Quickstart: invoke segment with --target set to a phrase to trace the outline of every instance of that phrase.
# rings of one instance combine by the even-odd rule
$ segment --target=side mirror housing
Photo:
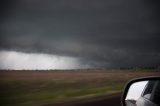
[[[160,77],[147,77],[145,78],[140,78],[129,81],[126,86],[123,93],[121,100],[123,106],[160,106]]]

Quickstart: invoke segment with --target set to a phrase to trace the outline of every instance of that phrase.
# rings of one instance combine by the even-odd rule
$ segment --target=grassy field
[[[160,75],[160,72],[153,70],[135,70],[131,69],[133,70],[82,70],[52,71],[0,71],[0,106],[29,105],[29,106],[34,105],[40,105],[46,103],[61,101],[67,101],[72,100],[76,98],[84,98],[90,96],[105,95],[118,92],[121,92],[124,86],[127,81],[133,78],[145,76]]]

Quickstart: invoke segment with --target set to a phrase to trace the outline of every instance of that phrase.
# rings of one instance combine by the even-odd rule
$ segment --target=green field
[[[145,76],[156,75],[160,75],[160,73],[156,71],[152,70],[148,71],[136,71],[124,70],[126,71],[118,70],[92,70],[94,71],[88,70],[80,70],[76,71],[72,70],[71,71],[67,70],[69,71],[1,71],[0,74],[0,106],[27,105],[41,105],[45,103],[48,103],[60,101],[70,101],[75,99],[76,98],[84,98],[90,96],[105,95],[117,92],[121,92],[126,82],[131,79],[136,77]]]

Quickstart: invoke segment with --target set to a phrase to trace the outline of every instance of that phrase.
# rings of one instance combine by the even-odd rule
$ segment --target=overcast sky
[[[76,64],[69,65],[69,68],[73,68],[77,67],[82,68],[92,68],[123,67],[147,66],[160,65],[160,14],[159,12],[160,8],[160,4],[159,0],[2,0],[0,4],[1,13],[0,16],[0,54],[1,60],[0,68],[20,68],[20,65],[18,63],[23,61],[26,68],[31,68],[33,67],[24,63],[32,61],[37,67],[34,67],[38,69],[38,63],[40,66],[44,63],[39,64],[36,60],[36,56],[40,56],[39,59],[44,58],[47,56],[51,56],[49,60],[54,64],[58,64],[58,69],[64,67],[60,61],[68,62],[70,58],[76,60]],[[18,64],[11,65],[9,61],[12,61]],[[28,54],[30,59],[25,60],[24,57],[28,56]],[[18,57],[12,56],[14,51]],[[61,59],[56,60],[57,56]],[[63,59],[67,56],[67,60]],[[47,67],[50,68],[55,68],[51,67]],[[26,54],[22,56],[22,54]],[[45,61],[42,62],[46,63]]]

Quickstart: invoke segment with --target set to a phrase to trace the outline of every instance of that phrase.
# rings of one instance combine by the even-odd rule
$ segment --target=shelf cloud
[[[0,29],[0,51],[1,63],[1,67],[10,67],[2,61],[7,60],[8,53],[14,55],[13,57],[24,59],[29,56],[30,59],[26,60],[31,62],[33,57],[37,58],[38,63],[39,62],[41,57],[45,57],[44,61],[48,61],[47,64],[52,64],[53,60],[57,58],[56,56],[65,57],[70,57],[64,62],[68,64],[69,59],[78,59],[71,67],[69,64],[69,68],[73,68],[77,67],[84,68],[88,67],[93,68],[97,67],[101,68],[112,67],[126,67],[147,66],[160,65],[160,16],[159,11],[160,9],[159,4],[160,4],[159,0],[91,0],[57,0],[59,1],[51,0],[13,0],[15,1],[2,0],[1,6]],[[15,59],[14,66],[19,65],[18,59]],[[58,64],[65,64],[57,60],[55,63]],[[56,66],[46,66],[50,68],[54,68]],[[53,56],[51,61],[48,55]],[[68,68],[68,66],[61,66],[64,68]],[[26,54],[23,58],[21,54]],[[35,63],[34,68],[38,67]],[[40,68],[46,68],[45,64],[44,66]],[[30,66],[25,65],[28,69]],[[39,54],[47,54],[43,56]],[[36,57],[40,55],[40,58]],[[8,63],[12,64],[11,62]]]

